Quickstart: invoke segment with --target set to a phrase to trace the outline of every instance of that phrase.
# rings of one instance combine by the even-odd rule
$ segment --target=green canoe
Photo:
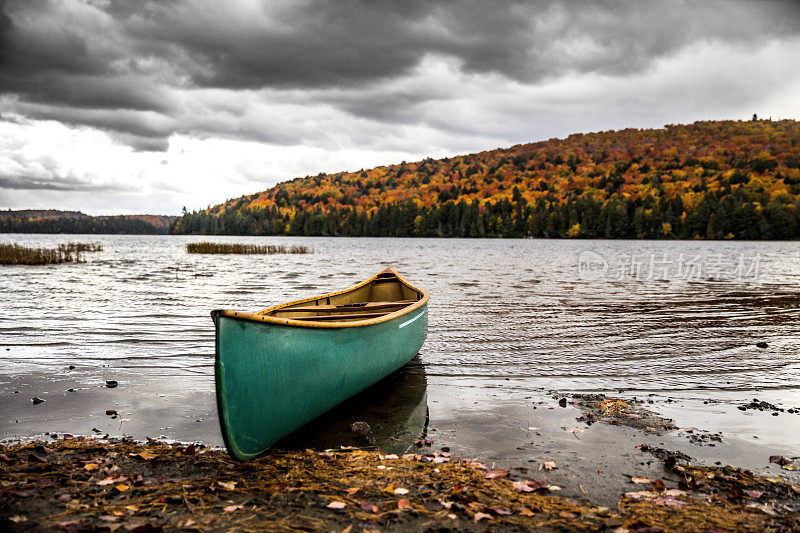
[[[418,353],[426,337],[428,320],[427,311],[428,293],[410,284],[393,269],[389,268],[347,290],[279,305],[254,313],[215,309],[212,314],[216,328],[215,380],[219,420],[223,437],[230,455],[240,460],[253,458],[265,452],[273,443],[400,368]]]

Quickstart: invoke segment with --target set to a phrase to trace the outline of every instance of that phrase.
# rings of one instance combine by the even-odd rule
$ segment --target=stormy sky
[[[0,208],[74,208],[93,214],[134,213],[177,214],[183,205],[194,210],[298,176],[465,153],[585,132],[716,119],[746,119],[756,113],[763,117],[800,119],[800,1],[734,0],[529,1],[427,1],[103,0],[0,0]]]

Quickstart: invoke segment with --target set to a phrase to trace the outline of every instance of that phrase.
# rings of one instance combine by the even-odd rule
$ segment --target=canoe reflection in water
[[[386,452],[401,454],[410,450],[416,441],[426,437],[428,424],[427,385],[425,369],[416,355],[407,365],[274,444],[274,449],[332,449],[340,446],[375,447]]]

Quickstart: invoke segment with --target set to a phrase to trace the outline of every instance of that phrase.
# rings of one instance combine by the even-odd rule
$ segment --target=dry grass
[[[281,245],[256,245],[232,243],[196,242],[186,244],[187,253],[210,254],[303,254],[313,253],[313,250],[306,246],[300,245],[293,245],[289,247]]]
[[[0,265],[41,265],[62,263],[69,262],[81,262],[81,257],[77,247],[73,248],[66,245],[60,245],[56,248],[40,248],[26,247],[15,243],[13,244],[0,244]]]

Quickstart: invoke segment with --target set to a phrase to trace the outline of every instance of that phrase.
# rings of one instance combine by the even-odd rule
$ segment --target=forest
[[[171,224],[175,217],[156,215],[137,215],[91,216],[80,212],[72,211],[44,210],[21,210],[13,211],[0,211],[0,233],[42,233],[65,234],[167,234]]]
[[[240,197],[202,211],[186,212],[172,223],[170,231],[175,234],[252,235],[592,238],[625,239],[792,239],[800,237],[800,122],[761,120],[754,116],[751,121],[706,121],[654,129],[631,129],[583,134],[462,156],[379,167],[373,169],[296,178],[259,193]]]

